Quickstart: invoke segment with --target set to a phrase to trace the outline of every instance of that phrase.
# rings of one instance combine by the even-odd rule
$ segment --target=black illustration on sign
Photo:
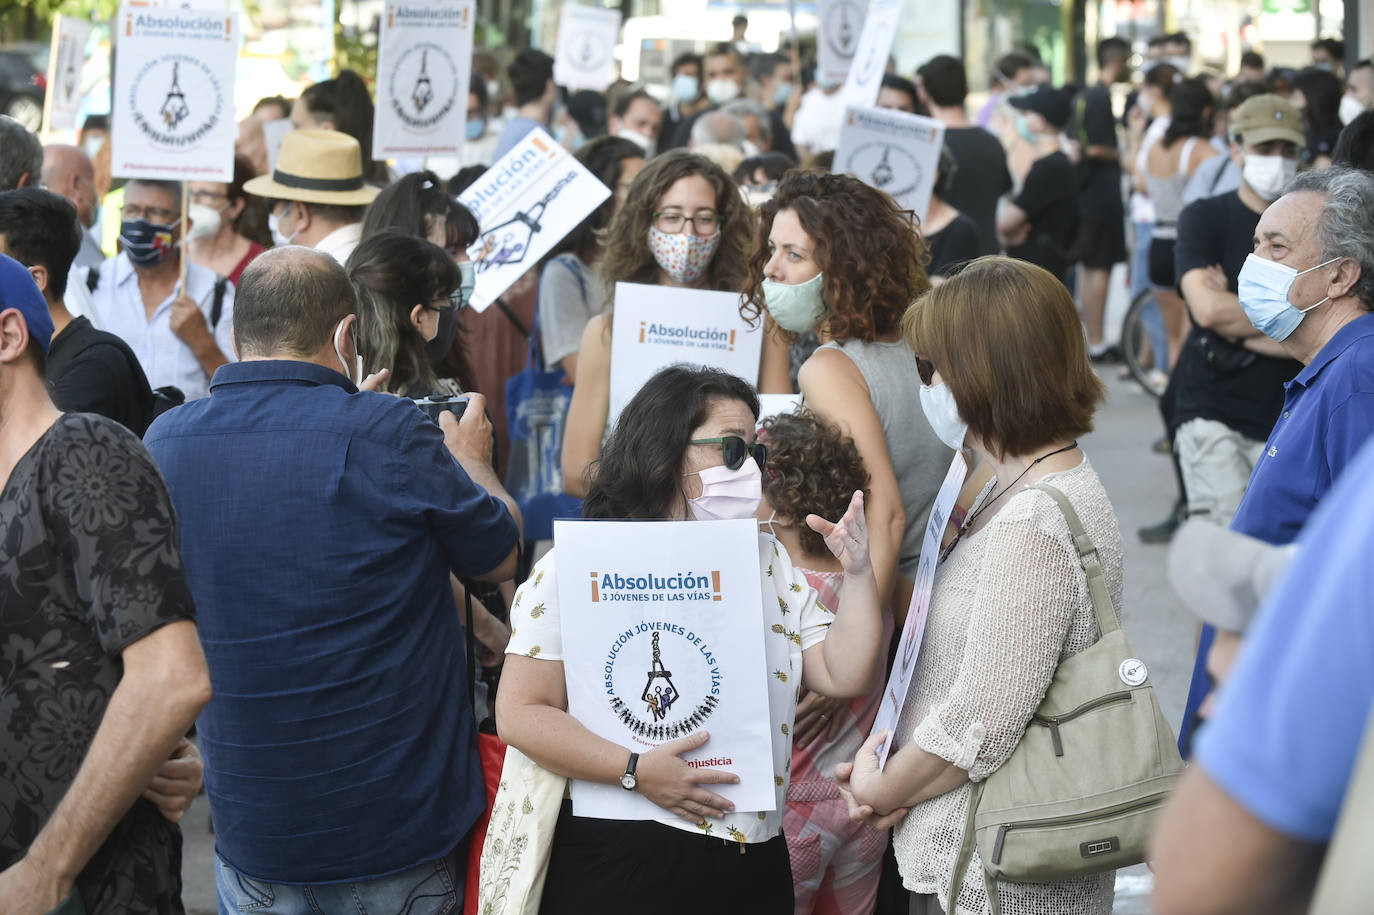
[[[171,85],[168,90],[160,111],[166,126],[170,129],[175,129],[191,113],[179,84],[179,66],[178,62],[173,62]]]
[[[652,657],[651,666],[647,673],[646,685],[641,697],[655,722],[663,720],[680,695],[671,680],[671,672],[664,667],[661,657],[659,637],[659,632],[654,632],[652,638]]]
[[[718,660],[702,639],[674,626],[640,623],[635,627],[639,632],[627,630],[614,638],[606,660],[604,684],[611,712],[638,742],[660,743],[689,734],[703,726],[720,704],[723,678]],[[652,633],[650,659],[646,670],[641,639]],[[665,654],[671,657],[672,670],[663,661]]]
[[[63,89],[66,102],[70,103],[74,96],[78,87],[78,77],[74,61],[77,50],[69,40],[65,46],[67,52],[66,65],[63,75]]]
[[[482,233],[479,252],[471,258],[475,261],[475,270],[478,274],[500,266],[522,263],[532,246],[534,236],[543,229],[541,220],[548,206],[577,175],[575,171],[560,179],[543,198],[530,207],[528,211],[518,210],[509,218]]]
[[[847,59],[853,56],[860,33],[860,25],[864,15],[858,5],[848,0],[841,0],[830,6],[826,19],[824,31],[825,38],[834,52],[841,57]]]
[[[879,51],[879,43],[870,43],[862,60],[858,64],[856,74],[858,85],[868,85],[880,78],[885,61]]]
[[[847,158],[843,164],[843,170],[898,199],[911,192],[920,184],[922,177],[921,166],[913,155],[898,144],[875,141],[858,146]]]
[[[433,100],[434,94],[429,76],[427,72],[427,59],[428,51],[424,50],[422,54],[420,70],[412,95],[412,100],[417,111],[421,111]]]
[[[609,50],[605,44],[603,36],[596,32],[587,30],[572,39],[571,57],[574,65],[580,70],[587,72],[593,72],[601,70],[606,64],[609,54]]]
[[[431,42],[424,42],[408,47],[391,69],[386,89],[387,102],[395,115],[406,126],[420,132],[431,132],[439,128],[443,120],[454,108],[458,94],[458,69],[451,55],[441,45]],[[434,53],[435,65],[432,71],[429,65],[429,53]],[[416,52],[420,55],[418,62],[414,59]]]

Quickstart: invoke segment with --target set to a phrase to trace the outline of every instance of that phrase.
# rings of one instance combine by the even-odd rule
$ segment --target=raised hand
[[[807,515],[806,522],[811,529],[822,535],[827,546],[840,561],[846,574],[862,573],[870,568],[869,537],[864,510],[864,499],[862,491],[856,491],[843,517],[837,522],[832,523],[814,514]]]

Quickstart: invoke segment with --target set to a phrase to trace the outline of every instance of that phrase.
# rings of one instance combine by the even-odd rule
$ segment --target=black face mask
[[[439,310],[438,326],[436,335],[433,339],[426,342],[426,351],[432,367],[438,370],[439,365],[445,360],[449,353],[456,337],[458,307],[447,307]]]

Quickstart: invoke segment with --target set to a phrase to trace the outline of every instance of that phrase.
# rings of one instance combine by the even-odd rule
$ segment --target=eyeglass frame
[[[145,218],[148,222],[158,225],[171,225],[179,221],[182,213],[158,206],[140,207],[130,204],[124,204],[120,210],[120,216],[122,220],[133,221]],[[166,219],[154,218],[153,213],[165,214]]]
[[[427,310],[441,312],[452,309],[459,309],[466,304],[462,299],[462,291],[460,287],[442,297],[448,300],[448,306],[436,306],[433,301],[426,304],[422,303],[421,307]]]
[[[924,386],[929,387],[933,384],[933,377],[937,370],[934,365],[932,359],[918,352],[915,356],[917,371],[921,381]]]
[[[684,213],[670,214],[664,211],[655,211],[652,215],[653,228],[670,235],[682,234],[686,229],[686,223],[692,222],[692,234],[698,237],[709,237],[719,230],[724,221],[720,213],[716,211],[698,211],[697,215],[689,216]],[[660,227],[658,223],[661,217],[675,215],[683,221],[682,226],[674,232]],[[704,235],[698,231],[697,220],[706,218],[714,220],[716,228]],[[708,217],[702,215],[707,212],[712,214]]]
[[[748,457],[753,457],[761,472],[766,471],[767,461],[767,447],[763,442],[757,441],[750,443],[745,441],[743,437],[736,435],[728,435],[704,439],[689,440],[690,445],[699,445],[720,444],[724,466],[733,471],[741,468]],[[728,444],[733,441],[738,441],[742,450],[737,461],[731,463]]]

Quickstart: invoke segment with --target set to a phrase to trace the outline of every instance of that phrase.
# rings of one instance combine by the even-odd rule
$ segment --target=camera
[[[470,398],[464,395],[447,395],[435,392],[424,398],[412,400],[415,406],[437,425],[439,421],[440,414],[447,411],[453,413],[456,419],[461,419]]]

